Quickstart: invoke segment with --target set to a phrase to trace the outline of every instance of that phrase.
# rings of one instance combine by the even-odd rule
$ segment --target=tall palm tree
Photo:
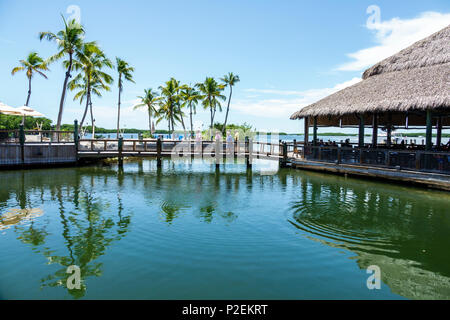
[[[223,85],[218,83],[215,79],[211,77],[207,77],[203,83],[196,84],[196,88],[197,87],[201,93],[200,100],[201,98],[204,109],[210,109],[210,122],[211,120],[210,126],[211,132],[214,125],[214,120],[217,109],[220,111],[222,111],[221,105],[219,100],[225,101],[226,97],[221,94],[222,90],[226,87]]]
[[[28,106],[29,104],[31,93],[31,82],[34,75],[36,73],[47,79],[47,77],[43,71],[48,71],[47,63],[35,52],[31,52],[25,60],[19,60],[20,64],[21,65],[14,68],[11,73],[13,75],[20,71],[26,71],[26,75],[28,79],[28,94],[25,106]]]
[[[80,99],[80,105],[85,97],[86,101],[86,104],[83,116],[79,126],[82,127],[89,108],[91,106],[91,118],[93,133],[95,133],[94,128],[92,108],[92,101],[91,96],[93,92],[93,85],[95,84],[95,89],[94,94],[101,97],[100,90],[104,90],[109,91],[110,89],[109,85],[113,83],[113,78],[108,74],[102,71],[103,67],[112,68],[112,62],[108,59],[95,42],[91,42],[83,45],[83,53],[86,58],[81,61],[74,61],[73,68],[79,72],[72,81],[69,82],[69,89],[73,90],[80,89],[80,91],[75,95],[74,100]],[[65,61],[66,66],[70,61]]]
[[[185,123],[182,119],[182,115],[180,107],[181,100],[180,89],[181,89],[179,81],[173,78],[166,82],[164,86],[160,86],[161,96],[160,107],[158,111],[159,118],[158,122],[164,119],[168,120],[169,124],[169,133],[173,134],[175,123],[177,121]]]
[[[151,135],[152,133],[152,116],[156,114],[157,112],[156,106],[157,106],[160,100],[160,97],[159,97],[157,92],[152,90],[151,88],[144,90],[144,96],[139,96],[137,97],[141,100],[139,104],[134,107],[135,110],[139,108],[146,107],[148,112],[149,122],[149,131]]]
[[[56,42],[59,51],[56,54],[49,58],[49,62],[57,61],[67,55],[69,56],[65,78],[62,92],[60,102],[58,117],[56,126],[56,130],[60,130],[67,87],[71,74],[74,58],[81,60],[85,57],[82,51],[83,47],[83,41],[85,32],[83,27],[77,23],[75,19],[71,20],[67,23],[63,16],[64,29],[55,34],[51,32],[40,32],[39,35],[40,40],[44,39],[44,38],[50,41]]]
[[[224,84],[230,88],[230,93],[228,101],[227,109],[224,123],[223,127],[222,132],[225,133],[229,113],[231,98],[232,96],[233,86],[240,81],[239,75],[235,75],[231,72],[228,73],[228,74],[224,76],[221,80]]]
[[[201,97],[199,92],[197,91],[193,88],[189,86],[186,86],[182,91],[181,93],[183,101],[184,101],[183,105],[188,107],[189,108],[190,120],[190,128],[191,136],[195,135],[194,134],[193,125],[193,114],[196,114],[196,107]]]
[[[133,83],[135,83],[133,79],[132,74],[134,72],[134,68],[130,66],[127,62],[117,57],[116,58],[116,64],[117,71],[119,75],[118,86],[119,90],[118,103],[118,107],[117,128],[117,138],[119,138],[120,130],[120,116],[121,98],[121,94],[123,90],[123,79],[124,79]]]

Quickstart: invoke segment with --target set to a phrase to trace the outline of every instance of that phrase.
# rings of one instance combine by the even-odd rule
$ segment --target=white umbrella
[[[0,112],[1,114],[10,115],[23,115],[21,111],[15,108],[9,106],[1,102],[0,103]]]
[[[22,114],[23,118],[22,123],[23,126],[25,123],[25,118],[26,116],[35,117],[44,117],[44,115],[43,114],[36,111],[32,108],[27,106],[22,106],[17,108]]]
[[[23,116],[40,117],[45,117],[45,115],[39,112],[34,110],[33,108],[26,106],[21,106],[23,107],[18,107],[17,110],[19,110],[22,114]]]

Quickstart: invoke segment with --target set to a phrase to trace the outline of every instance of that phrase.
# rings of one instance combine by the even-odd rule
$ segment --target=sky
[[[449,0],[408,1],[346,0],[298,1],[240,0],[144,1],[130,0],[48,1],[0,0],[0,101],[14,107],[25,105],[28,87],[25,72],[11,76],[11,70],[33,50],[46,59],[56,52],[56,44],[38,39],[39,31],[60,31],[63,26],[61,14],[68,18],[79,18],[86,31],[86,41],[96,40],[110,59],[121,57],[135,68],[134,79],[136,83],[125,83],[122,101],[121,125],[125,128],[148,129],[148,119],[144,110],[134,111],[133,107],[146,88],[156,89],[172,77],[191,85],[203,81],[208,75],[219,79],[229,72],[239,75],[241,81],[234,87],[228,123],[250,123],[256,129],[277,132],[299,133],[303,131],[303,122],[288,120],[292,113],[334,92],[360,81],[363,71],[377,62],[450,24],[450,4]],[[33,79],[30,105],[56,122],[65,72],[60,61],[51,65],[47,80],[38,76]],[[108,128],[116,128],[118,90],[115,82],[112,90],[93,100],[96,125]],[[83,106],[73,100],[74,92],[69,92],[65,103],[63,123],[71,123],[82,116]],[[200,106],[194,120],[197,128],[209,125],[209,113]],[[223,122],[225,115],[224,112],[217,114],[216,121]],[[156,129],[167,129],[167,123],[161,122]],[[110,74],[117,78],[115,70],[109,70]],[[320,130],[336,132],[336,128]]]

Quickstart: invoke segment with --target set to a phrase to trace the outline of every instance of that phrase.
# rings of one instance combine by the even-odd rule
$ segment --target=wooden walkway
[[[71,164],[75,164],[80,161],[90,161],[98,159],[117,158],[120,166],[125,158],[138,157],[147,157],[156,158],[160,167],[162,158],[169,157],[173,159],[190,158],[218,158],[216,165],[223,163],[223,159],[244,158],[248,168],[251,167],[254,159],[260,159],[278,161],[281,167],[310,170],[350,175],[368,178],[382,179],[413,184],[450,191],[450,154],[441,152],[405,151],[394,150],[327,147],[304,146],[300,143],[290,143],[280,142],[276,143],[258,142],[248,139],[244,141],[231,143],[210,141],[146,140],[117,140],[109,139],[69,141],[62,141],[58,139],[56,142],[45,142],[41,141],[21,143],[14,142],[6,143],[0,143],[0,168],[6,168]]]
[[[254,142],[250,140],[229,143],[225,142],[203,141],[154,140],[80,140],[78,146],[78,155],[79,159],[96,158],[113,158],[136,157],[154,157],[158,158],[167,157],[214,157],[218,155],[222,158],[230,157],[234,158],[241,157],[248,159],[261,159],[274,160],[278,161],[284,158],[283,153],[283,143],[276,143]]]

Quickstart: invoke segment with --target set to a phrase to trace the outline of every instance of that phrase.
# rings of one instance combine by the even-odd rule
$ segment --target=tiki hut
[[[373,127],[373,138],[372,145],[377,145],[377,132],[379,127],[385,128],[388,132],[388,139],[386,143],[390,144],[390,131],[394,128],[407,129],[421,127],[426,127],[426,147],[429,151],[432,146],[432,127],[437,128],[437,138],[436,143],[440,145],[442,128],[450,128],[450,25],[442,30],[416,43],[394,55],[376,64],[364,72],[360,82],[352,86],[335,93],[317,102],[302,109],[291,116],[292,120],[305,119],[305,139],[307,139],[309,125],[313,122],[316,141],[317,126],[360,127],[360,145],[363,145],[364,126]]]

